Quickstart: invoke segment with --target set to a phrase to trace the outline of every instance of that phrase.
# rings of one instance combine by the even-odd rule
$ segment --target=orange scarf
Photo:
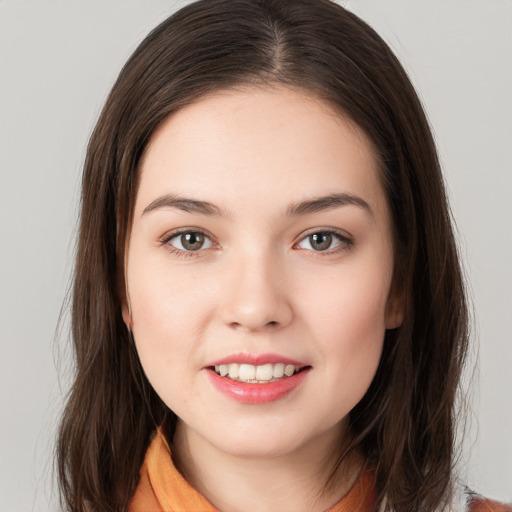
[[[220,512],[186,481],[173,464],[170,449],[164,435],[158,429],[146,453],[145,459],[140,472],[140,480],[130,506],[130,512]],[[347,495],[326,512],[375,512],[376,499],[374,475],[371,470],[367,470],[359,478]],[[512,512],[512,506],[488,500],[478,496],[466,496],[468,503],[456,509],[462,512],[463,508],[469,512]]]
[[[218,510],[187,482],[172,463],[171,454],[169,446],[159,428],[147,451],[140,473],[140,480],[130,506],[130,512],[218,512]],[[346,496],[345,496],[327,512],[374,512],[375,505],[374,479],[371,471],[365,471]]]

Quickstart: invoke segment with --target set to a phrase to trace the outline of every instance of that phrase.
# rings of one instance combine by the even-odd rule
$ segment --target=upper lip
[[[269,353],[263,354],[259,354],[239,353],[230,355],[221,359],[216,360],[209,363],[204,367],[210,367],[214,366],[227,365],[234,363],[245,364],[250,364],[256,366],[267,364],[274,364],[281,363],[287,365],[292,365],[298,368],[300,368],[308,365],[307,364],[281,355]]]

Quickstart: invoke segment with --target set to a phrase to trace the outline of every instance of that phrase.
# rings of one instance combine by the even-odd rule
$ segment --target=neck
[[[337,461],[338,453],[332,447],[340,445],[343,430],[339,426],[331,432],[311,441],[292,453],[271,457],[260,458],[248,457],[226,453],[218,450],[204,439],[179,422],[173,441],[173,455],[176,465],[191,484],[221,512],[281,512],[285,510],[293,510],[297,512],[321,512],[327,510],[347,493],[355,482],[363,466],[363,457],[355,452],[348,455],[335,473],[332,485],[326,485]]]

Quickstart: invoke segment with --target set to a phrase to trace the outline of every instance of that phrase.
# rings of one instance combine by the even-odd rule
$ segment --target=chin
[[[302,450],[312,446],[326,434],[330,438],[332,434],[313,428],[306,428],[309,426],[304,421],[300,422],[280,421],[276,417],[271,421],[259,421],[253,420],[250,425],[246,422],[224,424],[218,423],[214,431],[205,432],[205,438],[219,450],[232,456],[251,458],[272,458],[298,453]]]

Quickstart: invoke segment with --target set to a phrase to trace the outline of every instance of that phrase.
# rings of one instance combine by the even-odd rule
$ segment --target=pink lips
[[[254,355],[248,354],[231,355],[219,360],[214,361],[204,367],[207,372],[210,381],[217,390],[238,402],[248,404],[262,404],[272,402],[284,397],[298,387],[306,377],[311,368],[300,362],[277,355],[271,354]],[[250,364],[254,365],[275,364],[280,363],[293,365],[297,368],[303,368],[301,371],[290,377],[286,377],[273,382],[255,384],[237,381],[219,375],[211,368],[224,364],[232,364],[230,363]]]
[[[216,366],[223,364],[239,363],[242,364],[250,364],[255,366],[267,364],[274,364],[281,363],[287,365],[293,365],[298,368],[306,366],[306,364],[298,361],[275,354],[263,354],[257,355],[253,354],[242,353],[238,354],[234,354],[210,363],[205,367]]]

